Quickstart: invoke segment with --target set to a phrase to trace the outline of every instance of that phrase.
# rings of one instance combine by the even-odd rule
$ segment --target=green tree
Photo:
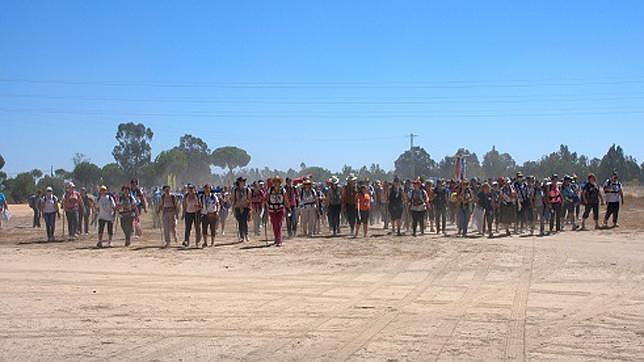
[[[31,170],[31,172],[32,175],[35,180],[41,178],[43,176],[43,172],[40,170],[38,169],[35,169]]]
[[[401,177],[415,178],[416,176],[429,177],[433,177],[437,175],[436,162],[432,159],[430,155],[424,148],[415,145],[411,150],[407,150],[398,157],[394,164],[395,168],[395,174]]]
[[[127,177],[138,177],[140,170],[151,162],[151,147],[150,142],[153,137],[153,133],[151,129],[146,127],[142,124],[124,123],[119,124],[116,135],[116,139],[118,143],[114,148],[112,154],[116,162],[123,171]]]
[[[186,175],[190,182],[197,183],[204,183],[212,180],[210,166],[212,162],[212,155],[207,143],[200,138],[187,134],[180,138],[180,142],[178,149],[185,154],[188,175]]]
[[[499,153],[493,145],[491,150],[483,156],[482,169],[486,178],[495,178],[501,176],[510,176],[516,169],[516,163],[512,157],[512,156],[507,153]]]
[[[90,188],[96,186],[100,180],[101,176],[101,169],[96,165],[87,161],[82,161],[76,165],[72,173],[73,179],[80,185]]]
[[[186,179],[188,161],[185,153],[176,147],[169,150],[161,152],[155,159],[154,164],[155,173],[159,178],[156,182],[164,185],[167,181],[167,177],[170,173],[177,177],[177,183],[181,184],[185,183]]]
[[[38,179],[37,186],[37,190],[44,190],[48,187],[52,187],[53,193],[59,197],[63,196],[64,190],[64,180],[61,178],[49,175],[46,175],[39,180]]]
[[[75,153],[72,160],[74,165],[75,166],[76,166],[81,163],[86,162],[91,162],[91,160],[83,153],[77,153],[79,152]]]
[[[118,189],[127,182],[128,178],[123,171],[119,165],[115,163],[107,163],[101,170],[101,178],[102,184],[108,186],[110,190],[114,190]]]
[[[5,163],[5,160],[1,154],[0,156],[0,170],[4,167]]]
[[[64,180],[67,180],[72,178],[73,177],[72,173],[61,168],[62,169],[57,169],[54,171],[54,175]]]
[[[31,172],[23,172],[25,173],[20,173],[14,178],[9,179],[5,181],[6,191],[7,197],[12,201],[16,203],[22,203],[26,201],[28,197],[36,191],[36,186],[34,176]]]
[[[249,154],[244,150],[240,148],[232,146],[225,146],[217,149],[213,151],[212,156],[212,165],[222,168],[227,168],[232,176],[232,174],[234,169],[244,167],[250,162],[251,158]]]
[[[602,159],[599,166],[598,174],[601,180],[609,178],[612,172],[616,170],[622,179],[627,181],[631,181],[635,179],[639,179],[641,171],[639,166],[631,156],[625,156],[624,152],[621,146],[613,144],[609,149]]]
[[[305,176],[311,174],[312,180],[317,182],[321,182],[325,181],[332,176],[332,172],[326,168],[314,166],[311,166],[304,168],[299,172],[299,176]]]

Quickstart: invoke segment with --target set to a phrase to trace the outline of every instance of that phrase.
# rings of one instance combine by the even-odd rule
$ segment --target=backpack
[[[29,198],[28,202],[28,206],[33,209],[36,208],[36,202],[37,196],[35,195],[31,195]]]

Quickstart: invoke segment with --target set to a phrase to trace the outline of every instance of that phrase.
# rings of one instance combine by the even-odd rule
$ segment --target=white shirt
[[[100,195],[98,201],[97,200],[98,216],[99,220],[114,221],[114,211],[116,207],[115,200],[111,197],[107,195]]]

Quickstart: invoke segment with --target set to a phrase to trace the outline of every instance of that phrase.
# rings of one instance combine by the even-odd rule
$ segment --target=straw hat
[[[330,182],[335,185],[339,184],[339,180],[336,176],[332,176],[330,179]]]

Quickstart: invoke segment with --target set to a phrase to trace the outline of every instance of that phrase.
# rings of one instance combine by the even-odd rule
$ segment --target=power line
[[[0,83],[16,83],[50,85],[125,87],[183,88],[193,88],[262,89],[321,88],[406,88],[449,89],[486,88],[522,88],[546,86],[569,86],[573,87],[595,85],[639,85],[644,84],[644,80],[638,79],[610,80],[589,80],[581,78],[574,80],[449,80],[423,81],[334,81],[321,82],[309,81],[231,81],[227,82],[189,81],[178,81],[112,80],[62,80],[50,79],[46,80],[7,78],[1,78]]]
[[[307,117],[339,119],[403,118],[422,118],[426,119],[449,118],[491,118],[514,117],[550,117],[575,116],[624,115],[635,115],[644,114],[642,110],[628,111],[621,110],[613,111],[608,110],[594,111],[578,111],[569,112],[565,110],[556,112],[512,113],[481,112],[463,113],[435,113],[427,111],[412,110],[405,112],[397,109],[392,112],[362,110],[331,110],[334,112],[324,111],[294,111],[286,113],[273,113],[266,111],[251,113],[220,113],[198,112],[126,112],[122,111],[118,112],[97,110],[81,111],[67,111],[51,109],[25,109],[0,107],[0,112],[11,113],[62,115],[97,116],[124,117],[194,117],[217,118],[300,118]]]
[[[631,93],[627,96],[614,96],[598,98],[590,97],[586,99],[582,97],[558,97],[540,98],[534,95],[516,96],[488,96],[474,97],[470,96],[407,97],[372,98],[368,97],[342,97],[332,98],[324,97],[295,100],[291,97],[257,98],[259,97],[243,98],[201,97],[163,97],[149,98],[106,96],[56,96],[37,94],[0,93],[0,97],[26,99],[32,99],[113,102],[154,103],[220,104],[234,104],[245,105],[249,104],[288,105],[418,105],[429,104],[462,103],[509,104],[517,104],[550,101],[569,103],[584,102],[619,101],[644,99],[644,95],[637,96]]]

